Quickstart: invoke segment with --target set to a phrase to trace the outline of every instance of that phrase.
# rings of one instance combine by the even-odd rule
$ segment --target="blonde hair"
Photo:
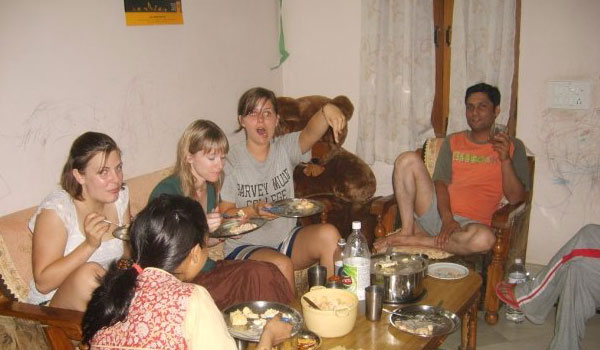
[[[199,119],[193,122],[186,128],[178,143],[177,154],[177,159],[173,173],[180,178],[183,195],[196,199],[194,185],[196,180],[193,175],[191,169],[191,165],[187,160],[187,156],[200,151],[207,153],[214,151],[218,153],[227,154],[229,149],[228,141],[224,132],[212,121]],[[223,174],[216,185],[218,191],[222,184]]]

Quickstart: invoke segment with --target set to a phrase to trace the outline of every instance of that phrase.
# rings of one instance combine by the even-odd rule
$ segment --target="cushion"
[[[32,236],[28,227],[28,223],[36,208],[33,207],[10,214],[0,218],[0,291],[9,298],[20,301],[26,301],[29,293],[29,283],[32,279],[31,256],[31,250]]]
[[[443,142],[445,138],[430,138],[425,141],[423,148],[423,160],[426,167],[431,177],[435,169],[436,161]]]
[[[132,215],[134,216],[145,207],[151,192],[160,181],[171,174],[173,170],[172,167],[170,167],[150,173],[131,178],[125,181],[129,188],[130,196],[130,210]]]

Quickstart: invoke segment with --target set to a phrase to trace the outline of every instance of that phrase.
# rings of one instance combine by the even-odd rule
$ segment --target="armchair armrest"
[[[47,307],[24,303],[11,301],[4,301],[0,303],[0,315],[8,316],[36,321],[46,326],[45,331],[51,344],[54,349],[74,349],[73,341],[79,341],[82,337],[81,325],[83,313],[76,311],[51,307]]]
[[[508,229],[517,218],[517,217],[525,213],[527,204],[527,203],[523,201],[515,204],[505,204],[495,211],[492,217],[492,221],[491,226],[496,228]]]
[[[372,202],[370,208],[370,214],[376,216],[375,237],[383,237],[395,230],[396,217],[398,214],[397,204],[394,194],[375,198]]]

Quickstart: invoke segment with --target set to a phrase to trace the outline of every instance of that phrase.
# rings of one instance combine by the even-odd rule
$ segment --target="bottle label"
[[[516,283],[516,284],[524,282],[527,280],[527,275],[523,273],[517,272],[513,272],[509,274],[508,279],[508,283]]]
[[[359,300],[365,300],[365,288],[370,285],[370,259],[359,257],[353,257],[344,260],[343,272],[342,277],[342,282],[346,285],[348,290],[356,294]],[[349,280],[344,277],[347,276]],[[351,282],[348,285],[347,282]]]

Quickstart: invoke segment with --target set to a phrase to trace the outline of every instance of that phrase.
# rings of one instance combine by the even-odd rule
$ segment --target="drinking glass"
[[[498,135],[500,133],[506,133],[508,132],[508,128],[507,125],[503,124],[496,123],[492,125],[490,129],[489,140],[491,142],[493,142],[497,134]]]

